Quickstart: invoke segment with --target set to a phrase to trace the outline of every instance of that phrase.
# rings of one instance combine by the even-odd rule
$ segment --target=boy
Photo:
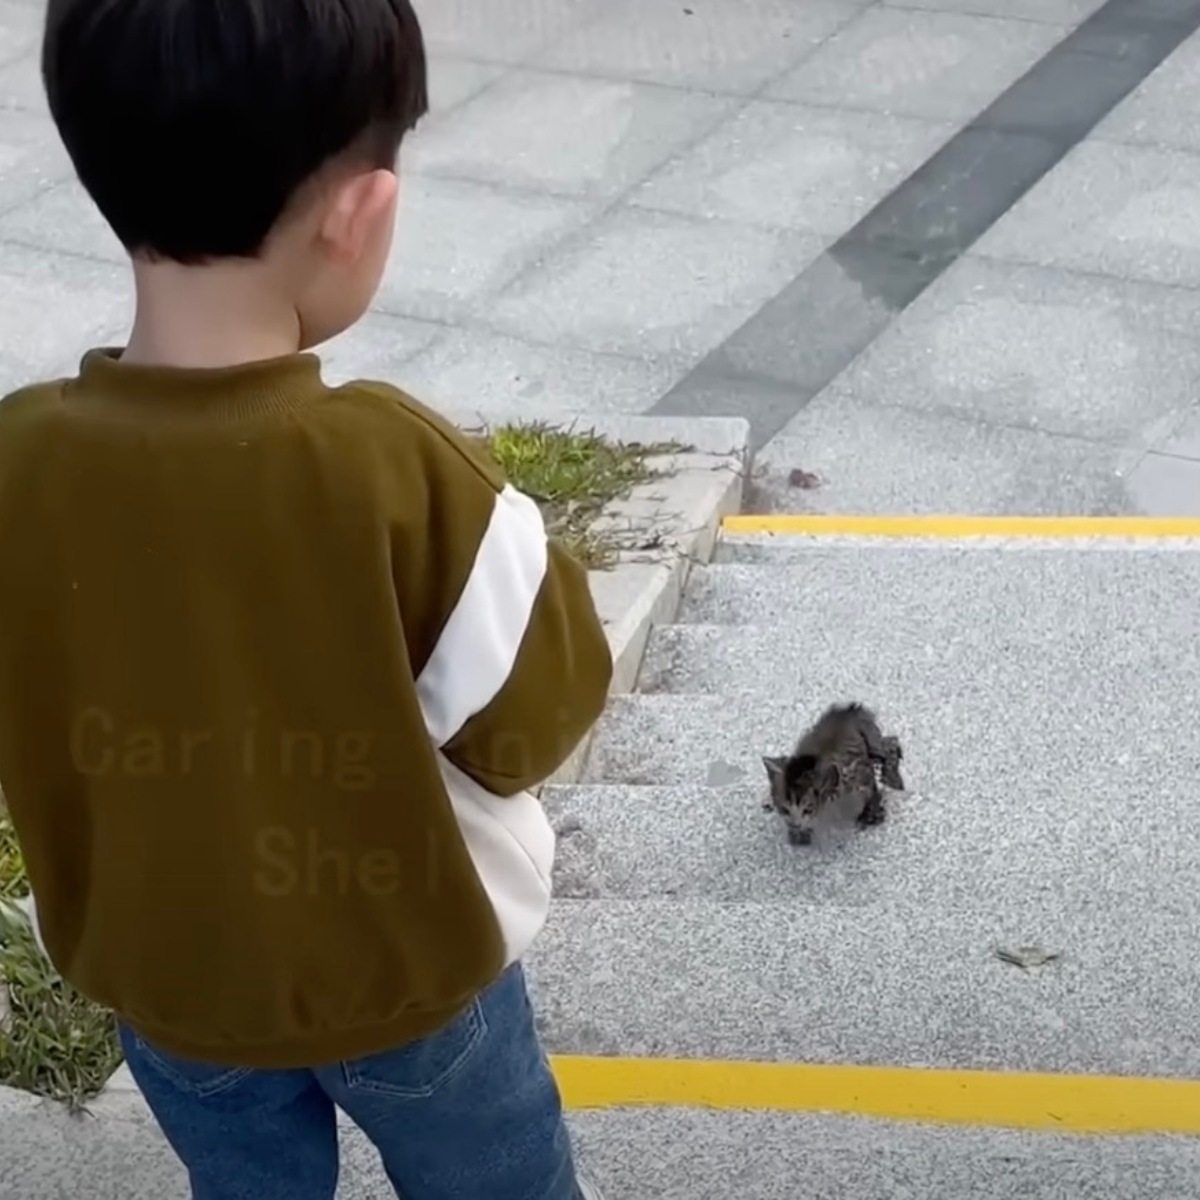
[[[126,346],[89,352],[76,377],[24,388],[0,406],[0,779],[27,862],[44,948],[67,980],[116,1012],[128,1065],[202,1200],[332,1200],[338,1174],[335,1105],[366,1131],[405,1200],[576,1200],[596,1194],[577,1180],[558,1093],[537,1038],[519,961],[546,920],[555,837],[530,788],[558,768],[603,710],[612,664],[582,568],[547,540],[539,512],[447,423],[384,383],[326,388],[311,348],[352,325],[367,308],[383,273],[396,217],[399,143],[427,109],[423,37],[406,0],[49,0],[42,64],[51,111],[83,184],[131,256],[138,306]]]

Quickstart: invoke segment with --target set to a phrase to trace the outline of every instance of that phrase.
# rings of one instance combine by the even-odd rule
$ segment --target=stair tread
[[[1018,909],[980,903],[951,912],[920,902],[875,907],[808,907],[783,901],[723,903],[706,900],[559,900],[528,961],[536,1008],[548,1048],[555,1053],[881,1064],[1081,1073],[1196,1076],[1200,1071],[1200,1024],[1194,1012],[1200,988],[1200,958],[1192,953],[1194,921],[1163,922],[1154,912],[1115,913],[1102,903],[1070,910],[1046,904]],[[1000,961],[996,948],[1033,944],[1061,953],[1061,959],[1029,972]]]
[[[1169,538],[1147,536],[1123,537],[1099,533],[1095,537],[1022,535],[1018,537],[982,536],[932,537],[855,534],[851,533],[790,534],[786,533],[731,533],[725,530],[714,550],[712,561],[716,564],[732,564],[781,566],[805,561],[815,549],[835,549],[873,552],[879,548],[938,552],[967,550],[974,554],[1025,554],[1050,552],[1065,555],[1115,553],[1127,555],[1177,553],[1200,554],[1200,538],[1173,536]]]
[[[1082,1138],[1016,1131],[923,1126],[809,1114],[713,1112],[668,1109],[579,1113],[572,1116],[583,1158],[613,1200],[655,1197],[659,1200],[882,1200],[1113,1200],[1179,1200],[1200,1194],[1200,1140],[1135,1137]]]
[[[1002,616],[1012,625],[1007,634],[1028,639],[1047,630],[1056,619],[1064,632],[1114,622],[1118,628],[1151,618],[1168,619],[1181,632],[1195,633],[1200,617],[1191,601],[1200,585],[1200,552],[1167,547],[1154,551],[979,548],[941,545],[860,547],[814,544],[797,562],[771,565],[715,564],[693,572],[678,618],[679,623],[705,622],[786,624],[798,620],[807,628],[840,629],[847,640],[868,635],[880,646],[887,645],[889,628],[949,633],[973,622]]]
[[[806,1196],[856,1200],[959,1200],[968,1195],[983,1200],[1179,1200],[1200,1194],[1200,1140],[1167,1136],[1081,1137],[1038,1132],[935,1126],[822,1114],[638,1107],[568,1113],[581,1165],[602,1187],[607,1200],[794,1200]],[[190,1194],[184,1172],[149,1119],[114,1123],[50,1115],[27,1109],[23,1117],[5,1112],[5,1196],[70,1200],[182,1200]],[[359,1132],[343,1128],[343,1166],[337,1200],[395,1200],[375,1153]]]

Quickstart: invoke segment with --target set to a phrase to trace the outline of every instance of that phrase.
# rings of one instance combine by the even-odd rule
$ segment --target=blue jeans
[[[514,965],[445,1028],[424,1040],[367,1058],[316,1069],[266,1071],[199,1064],[153,1048],[124,1025],[120,1034],[130,1071],[170,1144],[189,1172],[194,1200],[334,1200],[339,1171],[336,1109],[341,1108],[377,1148],[392,1185],[403,1200],[581,1200],[558,1088],[538,1039],[522,968]]]

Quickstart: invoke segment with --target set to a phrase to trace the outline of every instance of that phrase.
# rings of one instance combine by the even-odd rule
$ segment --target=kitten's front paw
[[[863,809],[858,818],[858,824],[862,827],[870,827],[882,824],[886,820],[886,810],[881,802],[869,802]]]

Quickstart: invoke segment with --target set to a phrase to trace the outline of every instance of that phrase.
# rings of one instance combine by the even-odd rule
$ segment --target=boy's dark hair
[[[408,0],[49,0],[41,66],[51,112],[82,184],[129,253],[186,263],[256,255],[297,191],[325,162],[351,152],[372,168],[394,168],[402,138],[428,110],[426,58],[419,22]]]

